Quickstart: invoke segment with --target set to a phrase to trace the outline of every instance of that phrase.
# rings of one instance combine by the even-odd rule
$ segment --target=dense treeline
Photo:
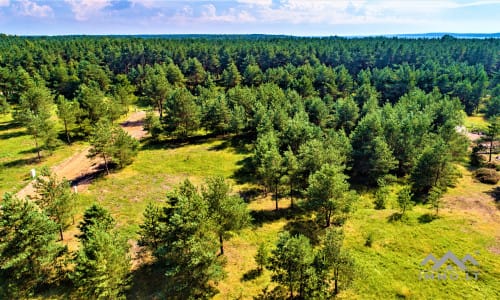
[[[231,134],[241,135],[252,145],[253,154],[244,170],[271,195],[278,213],[280,200],[287,195],[294,210],[294,197],[299,212],[315,219],[325,230],[320,247],[314,247],[306,237],[283,233],[271,253],[261,246],[256,258],[261,270],[264,266],[273,272],[272,280],[284,286],[262,296],[265,300],[275,293],[303,299],[325,299],[345,288],[354,277],[355,263],[343,245],[343,227],[357,199],[357,187],[376,188],[374,208],[384,209],[389,185],[397,180],[403,186],[397,197],[402,219],[415,202],[431,203],[438,213],[441,196],[459,175],[454,164],[466,155],[468,140],[456,130],[463,122],[464,115],[483,110],[493,123],[500,110],[500,40],[470,40],[450,38],[413,40],[380,38],[353,39],[331,38],[254,37],[248,38],[210,37],[175,39],[120,37],[46,37],[28,38],[0,36],[0,114],[12,110],[15,120],[27,128],[33,137],[40,159],[40,149],[54,149],[61,139],[68,143],[77,138],[88,138],[92,146],[90,154],[102,158],[109,173],[108,162],[121,166],[131,163],[139,144],[113,123],[135,103],[150,107],[144,125],[151,135],[150,142],[189,141],[190,136],[204,134],[224,135]],[[224,277],[224,242],[232,233],[252,223],[244,201],[232,193],[223,178],[209,178],[201,189],[186,181],[169,194],[164,206],[149,205],[144,213],[139,242],[152,256],[167,278],[161,294],[169,299],[210,298],[216,291],[215,284]],[[38,181],[41,197],[35,205],[6,195],[0,216],[6,238],[0,238],[0,276],[7,279],[0,286],[0,294],[11,297],[33,293],[42,283],[38,277],[57,278],[46,266],[47,261],[59,262],[67,250],[53,246],[57,232],[63,240],[63,229],[67,227],[72,198],[66,191],[69,184],[45,173],[45,180]],[[122,298],[128,281],[128,245],[116,234],[112,216],[99,206],[91,206],[79,226],[81,247],[73,256],[68,277],[81,297],[98,298]],[[45,228],[43,237],[49,246],[15,251],[17,240],[23,236],[9,227],[12,222],[23,222],[28,235],[40,228]],[[14,258],[18,255],[37,257],[29,262],[38,273],[29,275]],[[498,125],[492,125],[490,144],[498,137]],[[65,131],[57,137],[56,120]],[[19,278],[29,280],[30,286],[24,286]]]

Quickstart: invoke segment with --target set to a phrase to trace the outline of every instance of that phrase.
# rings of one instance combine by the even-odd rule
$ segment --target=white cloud
[[[10,5],[10,1],[8,0],[0,0],[0,7],[10,6],[8,5]]]
[[[103,9],[111,5],[111,0],[65,0],[65,2],[69,4],[75,16],[75,19],[79,21],[84,21],[94,16],[99,15],[102,10]]]
[[[17,1],[15,7],[16,13],[23,16],[38,17],[42,18],[46,17],[50,17],[53,16],[53,11],[51,7],[47,5],[40,5],[35,2],[34,2],[27,0],[22,0],[18,2]]]
[[[262,6],[271,6],[272,4],[272,0],[237,0],[238,3],[251,5]]]

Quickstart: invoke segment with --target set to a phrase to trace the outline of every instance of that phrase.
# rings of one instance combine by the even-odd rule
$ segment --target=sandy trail
[[[91,147],[87,147],[73,155],[59,164],[51,168],[58,178],[65,178],[71,181],[73,186],[77,186],[78,192],[87,189],[89,185],[95,177],[96,174],[102,171],[102,166],[103,162],[101,158],[95,158],[91,159],[87,157]],[[138,111],[130,114],[126,121],[120,123],[120,126],[132,136],[139,140],[144,137],[147,133],[143,128],[144,119],[146,115],[144,111]],[[33,180],[16,194],[20,199],[28,196],[34,196]]]

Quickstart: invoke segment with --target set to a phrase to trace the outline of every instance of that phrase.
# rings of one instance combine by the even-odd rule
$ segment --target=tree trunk
[[[68,121],[64,120],[64,126],[67,140],[68,144],[71,144],[70,138],[67,126],[67,122]]]
[[[490,141],[489,157],[489,162],[491,162],[492,158],[493,142],[494,138],[493,140],[493,135]]]
[[[63,235],[63,229],[61,224],[59,227],[60,238],[62,242],[64,240]]]
[[[278,184],[276,184],[275,187],[275,210],[278,211]]]
[[[220,255],[224,255],[223,241],[223,237],[221,233],[219,236],[220,246]]]
[[[105,167],[107,175],[111,174],[110,173],[109,171],[107,159],[105,154],[103,154],[103,158],[105,163]]]
[[[41,161],[40,149],[38,143],[37,137],[38,136],[34,135],[36,150],[37,148],[37,153],[38,161]]]
[[[294,185],[290,184],[290,199],[291,203],[290,206],[292,210],[294,208],[293,195],[293,186]]]
[[[338,272],[337,268],[334,272],[335,279],[334,280],[334,295],[337,295],[338,293]]]
[[[160,120],[162,120],[163,115],[162,112],[162,102],[164,102],[160,99],[158,102],[158,108]]]

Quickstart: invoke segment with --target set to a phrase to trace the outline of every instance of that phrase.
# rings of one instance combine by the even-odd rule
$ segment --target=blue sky
[[[402,33],[451,32],[466,33],[491,33],[500,31],[500,0],[356,0],[223,0],[217,1],[195,0],[5,0],[0,0],[0,33],[23,35],[100,34],[187,34],[196,33],[219,34],[238,34],[257,33],[313,36],[336,35],[372,35]]]

